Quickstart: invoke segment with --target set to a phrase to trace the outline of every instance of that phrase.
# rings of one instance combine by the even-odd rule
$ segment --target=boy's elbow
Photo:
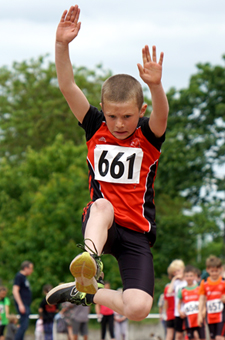
[[[69,91],[69,89],[68,85],[64,84],[59,84],[59,88],[61,92],[65,97],[66,95]]]
[[[65,98],[74,98],[77,94],[79,90],[77,89],[79,89],[75,83],[68,83],[70,82],[66,83],[59,84],[59,88],[61,92]]]
[[[64,94],[65,93],[70,92],[75,90],[77,86],[75,83],[74,78],[70,79],[65,78],[67,79],[60,78],[60,80],[58,77],[58,83],[60,91]]]

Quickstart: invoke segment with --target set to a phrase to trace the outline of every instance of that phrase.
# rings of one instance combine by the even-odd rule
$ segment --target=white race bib
[[[209,314],[212,313],[218,313],[222,312],[224,307],[223,302],[219,299],[215,299],[213,300],[208,300],[207,303],[207,311]]]
[[[199,302],[197,301],[191,301],[187,303],[185,303],[184,310],[185,314],[187,315],[198,314],[199,310]]]
[[[0,307],[0,314],[3,314],[5,312],[4,305],[1,304]]]
[[[140,173],[143,156],[143,151],[139,148],[125,147],[110,145],[106,145],[96,145],[94,152],[95,180],[98,180],[113,183],[130,184],[139,183],[140,177]]]

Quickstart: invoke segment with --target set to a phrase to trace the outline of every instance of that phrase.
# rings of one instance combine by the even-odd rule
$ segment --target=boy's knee
[[[126,315],[129,320],[136,321],[140,321],[146,318],[149,314],[151,307],[149,306],[144,305],[142,305],[137,306],[130,306],[130,308],[128,307],[126,314]]]
[[[102,212],[114,216],[114,210],[112,204],[107,200],[103,198],[99,198],[101,199],[97,199],[92,205],[91,210],[92,213],[97,212]]]
[[[127,300],[124,306],[125,308],[125,315],[126,315],[128,319],[135,321],[140,321],[144,319],[148,316],[152,306],[152,302],[153,300],[151,296],[146,294],[146,295],[141,296],[140,295],[138,299],[132,298],[134,299],[130,298],[131,299]],[[133,298],[135,295],[134,293]]]

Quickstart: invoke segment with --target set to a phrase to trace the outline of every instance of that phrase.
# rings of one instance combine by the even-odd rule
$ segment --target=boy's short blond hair
[[[184,262],[182,260],[178,259],[177,259],[173,261],[172,261],[167,270],[168,274],[168,275],[173,276],[174,272],[179,269],[184,269],[185,267]]]
[[[126,102],[135,100],[139,109],[140,110],[143,104],[144,100],[143,91],[140,82],[133,77],[129,75],[125,74],[118,74],[108,78],[103,84],[101,94],[101,102],[103,106],[105,101],[118,102]]]
[[[221,259],[220,259],[217,257],[213,255],[210,255],[206,260],[206,268],[220,268],[222,267],[222,263]]]

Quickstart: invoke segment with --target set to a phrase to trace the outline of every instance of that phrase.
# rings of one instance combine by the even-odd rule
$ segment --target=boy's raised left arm
[[[90,105],[87,99],[84,94],[75,82],[72,65],[70,60],[69,51],[69,45],[77,36],[79,32],[81,27],[81,23],[79,22],[80,8],[76,5],[70,7],[69,11],[64,11],[56,31],[55,56],[55,61],[58,81],[60,89],[68,103],[73,113],[78,120],[78,121],[82,123],[84,117],[89,109]]]
[[[162,52],[160,55],[159,62],[157,62],[156,53],[156,48],[154,45],[152,48],[152,58],[148,46],[146,45],[142,50],[143,67],[141,64],[136,65],[138,66],[140,76],[142,79],[148,86],[150,90],[152,99],[152,107],[153,109],[150,116],[149,123],[150,128],[156,137],[161,137],[164,133],[166,129],[169,110],[169,107],[166,95],[163,88],[161,80],[162,76],[162,68],[163,58],[164,56]]]

